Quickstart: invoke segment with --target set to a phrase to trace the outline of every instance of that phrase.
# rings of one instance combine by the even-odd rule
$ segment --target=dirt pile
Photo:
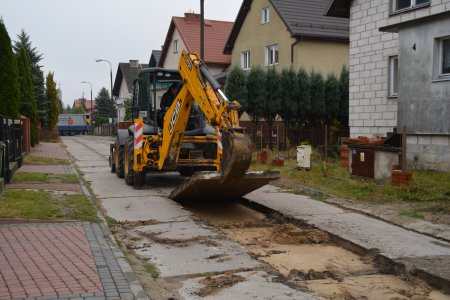
[[[273,227],[269,236],[269,241],[278,244],[322,244],[329,243],[330,239],[327,233],[316,229],[302,229],[294,225],[290,224],[281,224]]]
[[[194,293],[196,295],[202,297],[213,295],[217,293],[221,290],[231,287],[240,282],[245,281],[245,278],[241,276],[232,274],[226,274],[221,276],[207,277],[198,282],[204,285],[204,287]]]

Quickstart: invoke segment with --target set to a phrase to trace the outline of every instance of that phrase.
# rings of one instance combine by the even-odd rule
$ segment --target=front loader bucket
[[[223,180],[223,176],[218,172],[197,172],[174,190],[170,193],[169,198],[178,201],[205,201],[231,200],[239,198],[267,184],[271,181],[278,179],[280,176],[279,172],[271,171],[250,171],[245,173],[244,177],[236,181],[231,182]]]

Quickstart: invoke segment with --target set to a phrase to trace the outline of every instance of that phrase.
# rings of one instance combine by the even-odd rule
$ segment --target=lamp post
[[[82,81],[81,83],[89,84],[90,86],[90,93],[91,99],[90,99],[92,102],[93,98],[92,90],[92,86],[91,82],[87,81]]]
[[[112,92],[113,85],[112,82],[112,65],[110,61],[103,59],[96,59],[96,62],[107,62],[109,64],[110,68],[110,92],[111,102],[114,103]],[[114,116],[113,118],[113,124],[114,122]]]
[[[91,97],[90,102],[91,100],[90,104],[91,109],[92,107],[92,103],[93,97],[92,90],[92,86],[91,82],[87,81],[83,81],[80,83],[89,84],[90,86],[90,93]],[[89,114],[90,115],[86,115],[86,120],[89,116],[89,120],[91,120],[91,115]],[[87,107],[83,107],[86,109],[85,114],[87,114]],[[90,125],[89,121],[88,124],[89,125]],[[92,113],[92,110],[91,111]]]

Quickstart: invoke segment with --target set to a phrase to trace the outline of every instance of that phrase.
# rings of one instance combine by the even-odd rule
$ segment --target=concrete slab
[[[384,257],[404,265],[406,269],[418,274],[431,274],[441,281],[435,285],[443,288],[450,285],[450,269],[450,243],[405,229],[368,216],[346,211],[323,202],[314,200],[307,197],[281,191],[274,186],[266,186],[245,196],[248,200],[281,212],[290,217],[300,220],[332,234],[345,241],[349,241],[367,250],[375,251]],[[432,278],[428,275],[423,275],[425,279]]]
[[[270,203],[270,208],[274,209],[284,214],[291,214],[294,210],[296,215],[300,214],[305,215],[328,214],[338,214],[346,212],[342,209],[331,205],[323,206],[316,203],[318,201],[312,201],[309,196],[293,194],[286,190],[269,185],[267,185],[246,195],[245,197],[252,200],[258,198],[265,202]]]
[[[77,161],[76,165],[80,167],[84,167],[101,166],[109,166],[108,161],[100,160],[93,160],[91,161]]]
[[[197,292],[205,286],[200,281],[206,278],[204,277],[196,278],[183,281],[183,285],[178,291],[181,296],[185,299],[194,300],[198,300],[202,299],[207,300],[212,299],[219,300],[238,299],[242,300],[259,299],[274,299],[278,300],[299,299],[319,299],[318,297],[295,290],[279,282],[274,281],[275,277],[264,272],[260,271],[253,271],[251,272],[242,272],[233,274],[245,278],[245,280],[227,288],[217,290],[217,293],[204,297],[196,296]],[[217,275],[210,278],[218,278],[224,275]]]
[[[79,167],[79,170],[84,173],[97,173],[106,174],[110,173],[110,169],[109,165],[107,166],[95,166],[83,167]]]
[[[124,180],[119,178],[113,173],[107,172],[103,173],[99,172],[93,173],[86,173],[84,176],[85,180],[89,181],[91,183],[91,187],[94,193],[100,198],[121,198],[131,196],[129,197],[152,196],[159,196],[163,194],[159,189],[154,189],[150,186],[145,186],[140,190],[136,190],[126,184]]]
[[[213,232],[212,229],[204,225],[189,220],[184,222],[176,222],[151,225],[137,227],[136,231],[140,233],[146,234],[150,233],[156,235],[160,239],[169,239],[184,240],[191,239],[197,237],[217,237],[217,233]]]
[[[139,249],[135,252],[142,257],[149,259],[149,261],[156,265],[160,271],[161,277],[176,276],[195,274],[201,274],[213,272],[222,272],[230,270],[251,269],[260,266],[259,262],[251,258],[244,251],[239,244],[227,240],[207,239],[203,241],[197,239],[188,244],[180,243],[169,244],[170,242],[162,244],[147,240],[139,241],[136,246]]]
[[[136,221],[153,220],[159,222],[171,222],[186,221],[192,216],[191,213],[184,209],[179,205],[168,199],[156,196],[145,196],[143,197],[132,197],[110,198],[102,199],[102,205],[106,210],[108,215],[118,221]]]

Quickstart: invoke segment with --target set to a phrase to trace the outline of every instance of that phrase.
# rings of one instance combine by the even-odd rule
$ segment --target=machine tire
[[[184,177],[191,177],[194,173],[194,168],[192,167],[180,167],[179,170],[180,175]]]
[[[129,137],[125,145],[125,155],[124,159],[125,163],[125,171],[124,175],[126,184],[130,186],[134,186],[134,172],[133,168],[134,160],[134,144],[133,137]]]
[[[116,141],[115,150],[116,148],[114,157],[115,161],[115,166],[116,176],[120,178],[123,178],[124,176],[124,146],[121,146],[118,141]]]
[[[145,184],[146,172],[134,172],[134,188],[137,189],[141,189],[144,184]]]
[[[111,169],[111,173],[115,173],[116,171],[116,167],[114,158],[115,154],[111,154],[109,157],[109,165]]]

